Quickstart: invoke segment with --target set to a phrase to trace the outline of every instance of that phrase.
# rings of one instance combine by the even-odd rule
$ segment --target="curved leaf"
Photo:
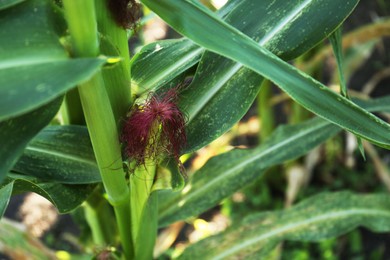
[[[259,91],[263,78],[255,72],[229,59],[210,52],[204,52],[193,82],[182,94],[181,108],[189,115],[187,130],[188,141],[185,152],[191,152],[207,144],[228,130],[248,111]],[[321,1],[281,1],[268,0],[259,2],[255,0],[241,1],[226,17],[225,21],[256,41],[260,45],[265,47],[285,59],[295,58],[305,52],[326,37],[327,33],[335,29],[350,12],[355,5],[351,2],[338,11],[338,16],[333,19],[328,19],[329,15],[321,9],[322,5]],[[339,7],[339,2],[330,0],[328,9]],[[312,25],[302,30],[301,26],[310,19]]]
[[[26,1],[24,0],[1,0],[0,3],[0,10],[5,9],[17,4]]]
[[[170,0],[162,1],[142,0],[146,5],[182,34],[188,37],[201,46],[230,58],[244,65],[271,80],[296,101],[309,110],[317,114],[321,117],[359,136],[385,148],[390,148],[390,125],[343,97],[337,94],[328,88],[277,57],[259,45],[247,36],[216,17],[212,12],[188,0],[178,1]],[[328,13],[333,12],[332,17],[337,17],[338,8],[328,9],[328,1],[320,1],[322,11]],[[345,3],[351,4],[350,12],[357,1],[349,1]],[[301,3],[304,5],[312,1],[307,0]]]
[[[31,139],[44,127],[50,122],[57,112],[60,107],[63,98],[59,98],[44,106],[40,107],[30,112],[17,117],[0,122],[0,156],[1,160],[0,167],[0,182],[16,162]]]
[[[58,210],[62,214],[67,213],[71,211],[82,204],[88,197],[92,192],[96,186],[96,184],[89,184],[73,185],[57,183],[53,183],[43,182],[36,179],[31,178],[27,178],[10,173],[9,175],[8,182],[13,184],[13,194],[18,194],[28,192],[33,192],[38,194],[44,197],[50,201]]]
[[[348,192],[338,192],[321,194],[305,200],[289,209],[279,211],[263,213],[252,216],[241,223],[218,235],[205,239],[186,249],[179,259],[228,259],[243,259],[249,257],[259,259],[266,256],[278,243],[284,240],[315,241],[332,238],[346,233],[361,225],[375,232],[390,232],[390,198],[389,194],[359,195]]]
[[[43,105],[63,94],[77,84],[90,78],[105,62],[105,58],[69,59],[66,51],[60,43],[60,37],[58,33],[62,24],[59,24],[59,14],[55,12],[49,1],[41,0],[30,0],[0,11],[0,120],[16,116]]]
[[[0,219],[1,219],[8,205],[12,192],[13,187],[13,183],[10,183],[2,187],[0,187]]]
[[[159,87],[169,82],[197,63],[204,51],[204,49],[185,37],[181,39],[169,40],[164,40],[151,43],[143,47],[131,60],[131,74],[133,82],[132,86],[133,90],[136,94],[140,95],[144,92],[157,89]],[[223,18],[242,1],[240,0],[232,0],[215,13]]]
[[[52,61],[39,64],[21,65],[14,67],[0,69],[0,87],[0,95],[1,99],[0,106],[0,120],[27,112],[56,98],[62,95],[67,91],[75,87],[79,83],[88,79],[94,74],[105,61],[105,59],[86,58],[84,59],[76,59],[57,61]]]
[[[13,167],[13,171],[24,175],[36,177],[43,181],[64,183],[65,184],[84,184],[101,182],[101,177],[97,166],[89,136],[88,131],[86,127],[73,125],[74,126],[50,126],[44,129],[29,143],[20,159]]]
[[[187,218],[200,213],[215,205],[239,189],[249,184],[254,180],[261,176],[267,168],[281,163],[285,161],[297,158],[336,134],[340,130],[337,126],[330,124],[320,118],[316,118],[303,123],[291,126],[284,126],[280,127],[261,145],[254,149],[242,150],[238,149],[216,156],[211,159],[199,170],[195,173],[193,177],[182,191],[169,198],[160,200],[159,222],[162,227],[178,220]]]
[[[46,247],[39,238],[31,234],[31,231],[28,231],[26,227],[15,220],[5,219],[0,220],[0,232],[1,234],[0,239],[1,251],[2,259],[40,259],[42,260],[57,259],[55,252]]]
[[[390,101],[390,96],[384,96],[375,99],[365,100],[364,101],[360,100],[354,100],[355,102],[361,106],[365,107],[370,110],[368,111],[386,112],[390,113],[390,105],[389,107]]]
[[[132,59],[131,67],[132,83],[136,86],[133,86],[139,94],[147,90],[152,90],[167,83],[174,78],[197,63],[204,49],[198,46],[189,40],[182,38],[184,39],[172,40],[165,40],[152,43],[142,48]]]
[[[281,163],[287,160],[298,158],[337,133],[342,129],[320,118],[315,118],[302,123],[290,126],[281,126],[262,144],[258,148],[243,150],[237,149],[211,158],[203,167],[196,172],[181,192],[169,193],[160,200],[159,207],[159,222],[162,227],[176,221],[197,215],[216,205],[225,198],[231,195],[239,189],[244,187],[260,177],[267,168]],[[368,110],[373,111],[377,108],[390,109],[390,103],[383,99],[381,105],[375,102],[361,102]]]

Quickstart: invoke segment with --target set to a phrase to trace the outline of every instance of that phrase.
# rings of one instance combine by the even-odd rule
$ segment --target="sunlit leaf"
[[[186,249],[179,259],[245,259],[249,257],[253,259],[262,259],[280,242],[284,240],[294,240],[315,242],[339,236],[353,230],[359,226],[363,226],[375,232],[390,232],[390,198],[389,194],[360,195],[347,192],[339,192],[337,193],[324,193],[305,200],[289,209],[252,215],[226,231],[220,234],[203,240]]]
[[[285,161],[297,158],[305,154],[312,149],[338,133],[342,129],[327,121],[319,118],[315,118],[299,124],[278,127],[269,138],[258,147],[253,149],[238,149],[213,157],[201,168],[192,177],[182,191],[170,193],[168,191],[161,199],[159,205],[159,222],[160,226],[164,226],[179,220],[198,215],[216,205],[221,201],[231,195],[238,190],[258,179],[264,172],[268,168],[281,163]],[[376,111],[376,108],[389,109],[390,105],[385,99],[381,99],[382,106],[375,102],[360,102],[364,107],[370,111]]]
[[[349,131],[382,147],[390,148],[390,125],[343,97],[293,67],[262,47],[257,43],[242,33],[221,20],[208,10],[189,0],[177,1],[172,0],[160,1],[143,0],[144,3],[178,31],[201,46],[239,62],[263,76],[271,80],[302,106],[337,125]],[[328,2],[321,2],[323,12],[330,14],[334,17],[338,17],[337,8],[329,8]],[[301,9],[296,9],[298,16],[304,7],[315,0],[302,2]],[[350,13],[358,1],[348,1],[348,10]],[[327,34],[332,33],[325,30],[317,33]],[[338,6],[342,9],[346,5]]]

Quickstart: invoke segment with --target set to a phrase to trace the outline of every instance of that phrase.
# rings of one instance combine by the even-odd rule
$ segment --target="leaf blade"
[[[278,128],[262,145],[254,149],[242,150],[238,149],[216,156],[211,159],[200,169],[195,174],[183,190],[166,199],[162,200],[160,204],[159,219],[161,226],[198,214],[215,205],[224,198],[232,194],[237,190],[247,185],[262,175],[266,168],[276,165],[286,160],[297,158],[340,131],[338,127],[327,123],[326,121],[317,118],[295,126],[286,126]]]
[[[45,104],[62,95],[79,83],[88,79],[106,62],[105,58],[70,59],[67,52],[60,42],[60,35],[64,33],[62,17],[49,1],[35,0],[30,0],[0,11],[0,93],[0,121],[23,114]]]
[[[390,230],[390,212],[389,195],[385,194],[365,195],[359,195],[348,192],[337,192],[320,194],[305,200],[290,209],[259,214],[252,216],[246,220],[242,221],[240,225],[235,226],[219,235],[208,238],[188,248],[179,259],[188,259],[189,256],[194,257],[198,254],[203,254],[207,251],[209,256],[215,259],[223,259],[241,256],[242,257],[248,256],[265,257],[278,242],[285,240],[311,241],[313,242],[338,236],[352,230],[358,226],[364,226],[376,232],[385,232]],[[236,235],[246,233],[246,236],[239,240],[236,239]],[[218,243],[218,247],[213,246]]]
[[[14,182],[13,194],[18,194],[28,192],[33,192],[39,194],[47,199],[58,209],[59,213],[63,214],[68,213],[73,210],[84,202],[93,191],[97,184],[87,184],[73,185],[57,183],[53,183],[43,182],[37,179],[27,178],[23,176],[17,175],[10,173],[8,178],[8,182]]]
[[[216,205],[223,199],[256,180],[268,167],[279,164],[284,161],[297,158],[324,141],[338,133],[341,129],[327,121],[320,118],[315,118],[296,125],[279,127],[267,140],[258,147],[253,149],[241,150],[237,149],[214,157],[207,162],[202,168],[197,171],[181,192],[166,194],[164,198],[160,200],[159,207],[160,226],[162,226],[199,214],[208,209]],[[361,105],[370,111],[375,111],[379,108],[386,110],[390,107],[387,96],[374,101],[360,101]]]
[[[2,187],[0,187],[0,219],[2,218],[8,205],[12,192],[13,187],[13,183],[12,182]]]
[[[20,159],[13,167],[13,171],[23,175],[34,177],[43,181],[67,184],[85,184],[101,182],[101,178],[94,155],[87,128],[83,126],[71,125],[73,126],[50,126],[45,128],[29,143]]]
[[[382,120],[332,91],[317,81],[288,64],[284,62],[239,31],[226,24],[205,8],[201,8],[190,1],[176,1],[170,0],[162,2],[148,0],[141,1],[158,14],[167,22],[182,34],[188,37],[201,46],[237,61],[260,74],[270,79],[293,99],[309,110],[323,118],[381,147],[390,148],[390,125]],[[347,2],[354,5],[358,2]],[[226,43],[221,46],[220,42]],[[181,14],[176,16],[171,14]]]
[[[0,165],[0,182],[17,161],[30,140],[44,127],[48,124],[58,111],[62,102],[62,98],[58,98],[50,103],[23,115],[0,122],[0,143],[2,144],[0,147],[0,158],[2,158],[2,162]]]
[[[146,91],[153,90],[164,85],[177,76],[197,63],[204,49],[196,45],[187,39],[172,40],[165,40],[152,43],[143,47],[133,58],[131,63],[132,79],[138,90],[135,92],[139,94]]]

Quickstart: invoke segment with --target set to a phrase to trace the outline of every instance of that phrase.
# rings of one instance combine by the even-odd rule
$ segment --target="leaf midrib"
[[[198,194],[204,193],[203,190],[208,190],[210,186],[212,186],[216,183],[220,183],[230,175],[235,173],[235,171],[246,166],[247,165],[269,154],[291,142],[304,136],[308,135],[312,132],[322,128],[325,125],[329,124],[327,121],[323,120],[314,128],[306,129],[300,132],[296,135],[290,137],[274,145],[269,148],[264,150],[258,154],[247,159],[226,171],[225,170],[225,174],[218,175],[216,178],[214,178],[205,184],[200,188],[191,193],[183,201],[183,199],[178,202],[179,207],[184,205],[194,197],[198,196]],[[161,217],[165,214],[169,213],[177,204],[172,203],[171,206],[161,212],[160,215]],[[192,189],[188,189],[187,192],[188,192]],[[267,167],[266,165],[262,167]]]
[[[67,159],[71,161],[76,162],[83,164],[86,164],[93,167],[97,168],[96,162],[92,160],[84,159],[80,157],[68,154],[69,153],[64,153],[56,151],[44,149],[42,148],[29,146],[25,149],[30,151],[53,156],[58,156],[56,157]]]
[[[222,80],[218,80],[213,86],[217,86],[210,89],[201,97],[200,102],[196,102],[197,106],[194,106],[192,110],[186,110],[189,116],[187,124],[191,122],[193,118],[195,118],[204,107],[218,92],[229,80],[239,70],[244,66],[239,63],[235,63],[233,67],[225,74],[229,75],[222,77]],[[275,25],[274,29],[265,34],[258,42],[260,46],[264,46],[267,43],[285,26],[296,17],[298,16],[300,12],[310,4],[314,0],[306,0],[300,5],[296,8],[289,12],[287,16]]]
[[[204,48],[199,47],[199,48],[191,52],[184,56],[183,57],[183,58],[178,61],[174,63],[172,63],[173,66],[168,67],[168,68],[161,71],[161,73],[155,74],[155,78],[154,76],[151,80],[144,82],[143,86],[144,85],[151,86],[155,86],[161,78],[165,78],[170,74],[179,68],[188,61],[200,54],[200,53],[204,51]],[[137,84],[139,85],[138,81]]]
[[[250,246],[261,241],[262,240],[269,239],[273,236],[276,236],[289,231],[296,230],[302,227],[319,222],[323,222],[324,221],[328,222],[334,219],[345,218],[349,216],[357,215],[390,217],[390,212],[385,210],[352,208],[348,210],[341,210],[329,212],[325,214],[320,215],[310,218],[306,218],[305,220],[288,224],[278,228],[274,229],[267,233],[263,234],[259,236],[245,241],[235,246],[231,247],[227,250],[212,259],[223,259],[230,255],[241,250],[246,247]]]
[[[33,66],[50,63],[57,62],[62,62],[70,59],[66,56],[62,57],[49,57],[39,56],[41,57],[37,57],[37,59],[32,59],[29,57],[16,59],[12,59],[0,62],[0,70],[5,70],[14,68],[18,68],[26,66]]]

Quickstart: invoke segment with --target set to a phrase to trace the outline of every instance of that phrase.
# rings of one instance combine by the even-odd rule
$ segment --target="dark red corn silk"
[[[125,29],[134,29],[136,26],[137,22],[141,16],[140,5],[134,0],[108,0],[108,7],[113,17],[117,24]]]
[[[185,117],[176,104],[178,96],[178,88],[173,88],[158,96],[154,94],[150,96],[142,106],[137,106],[133,108],[129,116],[124,124],[121,137],[121,141],[125,144],[124,152],[127,157],[135,160],[137,166],[144,165],[147,158],[155,160],[165,156],[172,157],[176,160],[182,171],[183,167],[179,159],[181,151],[186,143],[185,122]]]

